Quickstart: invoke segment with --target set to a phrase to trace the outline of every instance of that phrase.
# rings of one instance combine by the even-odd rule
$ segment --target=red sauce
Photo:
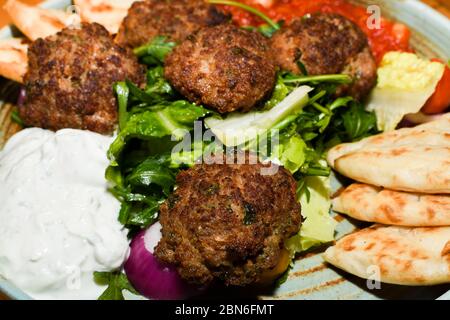
[[[264,7],[255,0],[238,0],[241,2],[250,5],[264,13],[275,21],[283,20],[288,22],[295,18],[301,17],[309,13],[321,12],[330,13],[338,13],[354,22],[364,31],[368,38],[370,46],[377,62],[380,62],[384,54],[389,51],[412,51],[409,45],[410,33],[408,27],[400,23],[394,22],[381,17],[381,29],[370,29],[367,25],[367,21],[370,16],[365,7],[355,5],[351,4],[344,0],[272,0],[272,5],[268,7]],[[231,12],[236,23],[241,26],[257,26],[265,22],[248,12],[238,8],[226,6],[225,9]]]

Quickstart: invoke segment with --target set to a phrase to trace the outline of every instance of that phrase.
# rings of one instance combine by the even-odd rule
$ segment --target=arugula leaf
[[[148,228],[151,225],[158,220],[158,214],[160,206],[165,199],[163,198],[159,199],[154,199],[151,204],[147,196],[145,203],[139,202],[122,202],[121,209],[119,215],[119,220],[124,226],[130,230],[129,236],[133,236],[135,230],[139,230]]]
[[[222,0],[209,0],[208,2],[212,4],[218,4],[237,7],[245,10],[257,16],[264,21],[273,29],[278,30],[281,28],[280,24],[275,23],[275,22],[263,13],[260,11],[252,7],[242,3],[236,1]]]
[[[284,82],[284,80],[280,73],[277,77],[277,81],[271,97],[270,99],[266,101],[263,107],[263,110],[269,110],[278,105],[281,101],[285,99],[290,92],[289,88],[288,87]]]
[[[136,188],[143,187],[149,187],[153,185],[156,185],[162,188],[164,194],[167,196],[171,193],[171,189],[175,184],[175,176],[173,171],[169,167],[170,162],[170,158],[166,156],[161,157],[151,157],[147,159],[136,167],[126,178],[126,183],[131,186]]]
[[[123,291],[124,289],[136,295],[140,294],[133,288],[125,274],[120,271],[116,271],[114,272],[94,272],[94,280],[97,284],[102,285],[106,285],[108,286],[98,299],[99,300],[124,300]]]
[[[374,113],[365,111],[364,108],[359,107],[357,104],[353,104],[349,110],[345,111],[342,116],[343,123],[348,140],[353,141],[359,140],[369,135],[377,133],[377,124],[376,117]]]
[[[306,75],[297,76],[290,73],[285,73],[283,76],[284,83],[289,84],[287,83],[304,84],[312,84],[312,85],[326,82],[327,83],[331,82],[332,83],[344,84],[348,84],[352,82],[352,80],[350,76],[343,74],[335,74],[313,75],[310,76]]]
[[[172,50],[177,44],[174,42],[167,41],[167,38],[163,36],[157,36],[150,42],[140,47],[134,49],[134,54],[141,58],[144,63],[148,65],[159,65],[163,63],[165,58]]]
[[[161,99],[168,98],[175,96],[175,93],[172,87],[169,83],[164,77],[164,68],[161,66],[156,66],[156,67],[149,69],[147,73],[147,86],[145,92],[152,95],[158,95]]]
[[[157,220],[160,206],[173,190],[175,183],[175,177],[179,170],[179,167],[172,166],[172,161],[170,153],[154,156],[150,156],[139,162],[135,165],[128,165],[122,161],[120,166],[111,166],[107,172],[107,179],[116,185],[110,190],[116,198],[120,200],[122,204],[119,216],[119,221],[130,230],[130,236],[135,230],[147,228]],[[117,182],[116,176],[120,177]]]
[[[279,26],[279,28],[275,28],[275,27],[266,23],[259,26],[260,27],[248,26],[243,26],[242,28],[246,30],[259,32],[263,35],[268,38],[271,38],[276,31],[277,31],[283,26],[284,22],[285,21],[281,21],[277,23],[277,26]]]
[[[308,74],[308,72],[305,65],[301,62],[300,58],[300,56],[298,60],[296,60],[296,63],[299,69],[303,75],[307,76]]]
[[[278,29],[271,25],[267,24],[260,25],[257,29],[260,33],[269,38],[271,38],[275,32],[279,30],[279,27]],[[281,22],[280,22],[277,24],[281,27],[283,23]]]

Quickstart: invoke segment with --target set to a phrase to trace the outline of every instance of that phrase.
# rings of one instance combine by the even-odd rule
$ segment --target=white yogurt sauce
[[[12,137],[0,154],[0,274],[35,299],[95,299],[106,289],[93,281],[93,271],[109,271],[121,266],[128,250],[128,243],[125,231],[117,220],[120,203],[108,192],[104,172],[108,164],[106,153],[112,138],[86,131],[68,129],[55,132],[35,128],[24,130]]]

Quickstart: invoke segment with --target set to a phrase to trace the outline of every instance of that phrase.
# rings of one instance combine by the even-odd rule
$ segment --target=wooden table
[[[450,1],[448,0],[422,0],[429,5],[439,11],[445,15],[450,18]],[[3,9],[0,8],[0,28],[10,23],[10,19]],[[21,0],[22,2],[32,4],[36,4],[42,1],[40,0]],[[0,293],[0,300],[5,300],[8,298],[6,297]],[[0,0],[0,7],[3,7],[3,4],[7,1],[5,0]]]

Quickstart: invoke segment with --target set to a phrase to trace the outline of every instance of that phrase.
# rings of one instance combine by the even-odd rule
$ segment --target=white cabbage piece
[[[229,115],[225,118],[212,117],[205,119],[205,124],[225,146],[237,146],[255,139],[259,136],[264,134],[285,118],[288,116],[298,113],[309,101],[308,93],[314,89],[308,86],[301,86],[288,95],[284,100],[270,110],[264,111],[254,111],[246,113],[242,113],[236,112]]]
[[[412,53],[398,52],[390,52],[385,54],[378,70],[378,81],[377,85],[370,96],[366,107],[368,111],[375,111],[377,118],[377,125],[379,130],[384,131],[393,131],[401,121],[405,115],[418,113],[435,91],[437,85],[443,75],[445,68],[444,64],[437,62],[433,62],[423,59]]]

